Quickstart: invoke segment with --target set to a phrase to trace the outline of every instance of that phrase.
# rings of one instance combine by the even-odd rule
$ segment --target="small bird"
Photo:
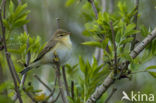
[[[62,29],[58,29],[54,34],[51,38],[47,43],[43,50],[41,51],[37,57],[30,65],[20,72],[23,75],[24,74],[33,68],[38,67],[44,64],[54,64],[55,55],[57,55],[58,59],[59,59],[59,63],[62,65],[68,60],[71,55],[72,43],[70,39],[70,35],[71,33],[66,31]]]

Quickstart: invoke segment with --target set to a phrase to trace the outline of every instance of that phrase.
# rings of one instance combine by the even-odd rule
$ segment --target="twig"
[[[56,98],[49,103],[55,103],[58,99],[61,93],[62,92],[59,92]]]
[[[55,62],[56,66],[56,74],[58,79],[58,83],[61,94],[62,99],[63,103],[68,103],[67,100],[67,99],[64,92],[63,87],[60,76],[61,76],[60,71],[60,66],[59,62]]]
[[[23,90],[31,100],[35,103],[37,103],[37,102],[34,98],[30,93],[26,91],[25,87],[23,87]]]
[[[136,5],[135,9],[136,13],[134,16],[134,22],[136,25],[135,30],[137,30],[137,26],[138,16],[139,2],[139,0],[136,0]],[[130,48],[131,52],[134,48],[136,43],[136,35],[138,34],[134,34],[133,37],[133,41],[131,43],[131,50]]]
[[[67,84],[66,73],[64,65],[62,68],[62,71],[64,82],[66,90],[68,96],[70,96],[68,88],[68,82]]]
[[[114,74],[117,75],[117,68],[118,70],[117,63],[118,65],[117,60],[117,49],[115,41],[115,35],[113,27],[112,22],[110,22],[110,27],[112,31],[112,38],[114,49],[114,63],[115,69]]]
[[[108,103],[108,102],[113,95],[117,90],[117,88],[113,88],[110,94],[107,98],[104,103]]]
[[[71,96],[74,101],[74,81],[71,81]]]
[[[111,85],[112,84],[113,84],[115,80],[114,79],[112,75],[113,75],[113,72],[111,72],[106,78],[102,84],[98,87],[97,88],[94,92],[88,99],[86,103],[93,103],[99,99],[102,95],[104,92],[105,94],[105,92]],[[150,34],[136,47],[135,48],[130,54],[130,55],[133,59],[137,57],[136,56],[140,54],[140,53],[147,45],[149,43],[155,38],[156,38],[156,28],[150,33],[152,34]],[[123,68],[125,69],[125,65]]]
[[[34,77],[42,84],[51,92],[54,91],[46,84],[35,74]]]
[[[20,79],[17,73],[13,63],[11,59],[10,61],[11,65],[14,72],[14,74],[18,82],[20,83]]]
[[[17,96],[18,98],[20,103],[23,103],[19,89],[17,85],[17,83],[16,78],[14,74],[16,71],[13,71],[13,67],[12,66],[14,65],[11,65],[10,61],[12,61],[10,57],[10,55],[7,50],[6,42],[5,35],[5,28],[3,24],[2,17],[2,6],[1,4],[0,11],[0,19],[2,31],[3,39],[4,48],[5,54],[9,68],[11,75],[12,76],[15,87],[15,92],[16,90]],[[5,19],[5,12],[6,0],[2,0],[3,4],[2,2],[4,8],[3,9],[3,13]]]
[[[60,19],[58,18],[56,18],[57,25],[57,29],[60,29]]]
[[[88,0],[88,2],[90,2],[94,11],[96,18],[97,20],[98,18],[98,14],[95,4],[93,0]]]
[[[46,101],[51,97],[53,96],[55,91],[57,80],[57,76],[55,76],[55,82],[54,87],[52,91],[46,99]]]

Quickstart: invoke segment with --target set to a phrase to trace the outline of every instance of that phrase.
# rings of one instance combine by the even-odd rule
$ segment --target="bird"
[[[57,29],[56,31],[49,40],[43,49],[38,55],[36,59],[28,66],[19,73],[23,75],[24,74],[33,68],[36,68],[42,65],[46,64],[50,64],[55,65],[54,60],[56,56],[57,55],[60,65],[61,65],[65,64],[68,59],[70,58],[72,49],[72,43],[70,37],[71,33],[66,31],[62,29]]]

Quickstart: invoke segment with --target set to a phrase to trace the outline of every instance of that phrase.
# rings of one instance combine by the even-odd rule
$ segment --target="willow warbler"
[[[27,67],[22,71],[20,73],[23,75],[24,74],[33,68],[38,67],[41,65],[46,64],[54,64],[54,59],[56,54],[59,60],[59,63],[62,65],[63,64],[68,60],[71,55],[72,43],[70,39],[70,35],[71,33],[64,31],[66,30],[58,29],[54,34],[54,36],[53,34],[50,40],[49,40],[44,48],[39,54],[35,60]]]

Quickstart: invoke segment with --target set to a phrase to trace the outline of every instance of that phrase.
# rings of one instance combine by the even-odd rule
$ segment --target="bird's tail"
[[[33,68],[38,67],[40,65],[40,61],[37,61],[31,64],[19,73],[21,74],[22,75],[23,75],[27,72]]]

